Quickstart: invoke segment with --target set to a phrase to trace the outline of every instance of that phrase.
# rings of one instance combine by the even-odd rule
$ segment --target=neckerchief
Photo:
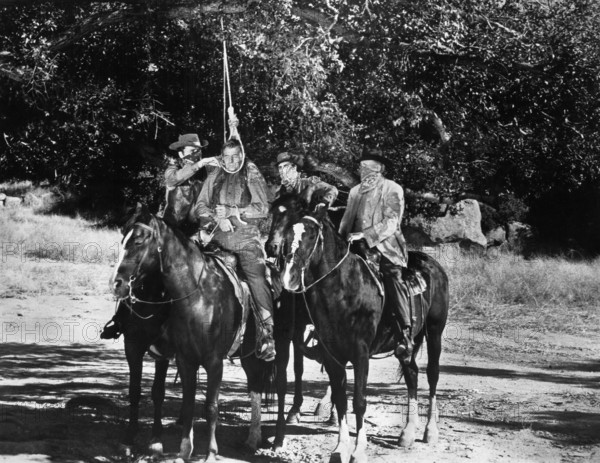
[[[379,183],[383,178],[382,174],[379,172],[374,172],[367,175],[361,180],[360,189],[359,188],[360,193],[365,193],[374,189]]]

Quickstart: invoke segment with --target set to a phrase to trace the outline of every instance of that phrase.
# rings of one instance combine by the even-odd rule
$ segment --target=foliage
[[[223,137],[222,38],[227,38],[233,103],[241,122],[240,131],[250,157],[267,169],[280,149],[295,149],[352,169],[364,144],[378,144],[395,163],[391,176],[410,189],[454,197],[465,191],[496,198],[497,220],[522,220],[528,209],[531,221],[552,195],[573,198],[600,180],[599,100],[600,56],[597,34],[600,24],[600,5],[588,0],[567,2],[422,0],[403,2],[333,0],[318,2],[270,0],[251,5],[241,14],[182,14],[140,1],[138,5],[103,3],[75,6],[66,3],[4,8],[0,17],[0,123],[4,139],[0,152],[4,176],[52,180],[96,198],[146,198],[156,206],[161,199],[160,172],[166,147],[178,134],[193,131],[210,141],[209,151],[215,155]],[[408,215],[424,210],[425,204],[415,200],[408,205]],[[579,210],[578,223],[585,219],[585,210]],[[543,220],[545,228],[553,226],[552,220]]]

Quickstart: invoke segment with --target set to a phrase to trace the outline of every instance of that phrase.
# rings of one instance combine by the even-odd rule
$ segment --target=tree
[[[478,197],[501,211],[506,220],[515,218],[530,206],[543,205],[551,192],[568,195],[597,183],[599,166],[598,99],[600,61],[597,34],[600,15],[595,1],[577,0],[572,2],[419,0],[413,1],[331,0],[317,4],[303,0],[218,2],[171,1],[158,4],[141,0],[49,3],[18,0],[2,0],[0,51],[0,120],[5,141],[0,151],[6,174],[56,179],[80,188],[118,178],[116,189],[147,184],[130,192],[151,190],[147,180],[159,172],[161,156],[167,144],[180,133],[197,130],[210,141],[214,153],[223,138],[221,39],[227,38],[235,108],[242,121],[242,137],[252,157],[266,169],[278,150],[295,149],[351,172],[364,144],[378,144],[396,163],[392,175],[413,193],[408,213],[420,211],[434,198],[447,203],[466,196]]]

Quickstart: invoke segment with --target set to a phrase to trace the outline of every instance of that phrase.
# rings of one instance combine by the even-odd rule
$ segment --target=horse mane
[[[271,212],[282,206],[286,207],[286,209],[291,209],[300,214],[305,214],[309,212],[309,206],[306,200],[296,193],[294,192],[287,192],[284,193],[274,200],[271,206]]]

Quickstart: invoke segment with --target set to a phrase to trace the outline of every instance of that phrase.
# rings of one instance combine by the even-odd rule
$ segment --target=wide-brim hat
[[[276,166],[284,162],[289,162],[296,165],[297,167],[302,168],[304,164],[304,159],[301,155],[297,155],[287,152],[282,152],[277,155]]]
[[[362,153],[362,155],[359,161],[365,161],[369,160],[378,162],[385,166],[388,170],[391,166],[391,162],[392,161],[383,156],[381,149],[377,148],[365,148]]]
[[[169,149],[174,150],[179,150],[183,148],[188,146],[200,148],[204,148],[209,145],[207,140],[200,140],[197,134],[183,134],[185,135],[180,135],[178,141],[173,143],[169,145]]]

